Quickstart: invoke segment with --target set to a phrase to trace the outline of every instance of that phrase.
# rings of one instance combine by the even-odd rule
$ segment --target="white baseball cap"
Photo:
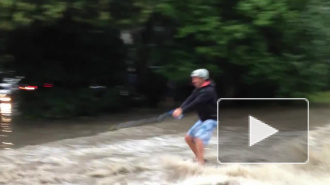
[[[196,69],[198,70],[194,70],[191,74],[191,77],[199,77],[205,80],[209,79],[209,73],[207,69]]]

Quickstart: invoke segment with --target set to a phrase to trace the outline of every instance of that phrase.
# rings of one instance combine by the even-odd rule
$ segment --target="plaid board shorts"
[[[198,138],[202,140],[204,145],[206,146],[209,142],[213,133],[214,130],[217,126],[217,120],[209,119],[204,121],[199,120],[191,127],[187,134],[191,137],[194,138]]]

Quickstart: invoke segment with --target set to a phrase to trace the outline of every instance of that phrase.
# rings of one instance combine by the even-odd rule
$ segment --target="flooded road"
[[[91,185],[112,184],[116,185],[137,184],[165,184],[173,185],[177,184],[198,185],[218,184],[225,185],[264,185],[268,184],[277,185],[297,184],[302,185],[325,185],[330,184],[330,107],[319,107],[310,109],[310,162],[305,165],[278,165],[274,164],[256,165],[223,165],[217,164],[217,133],[214,131],[214,136],[206,150],[205,158],[209,160],[207,165],[201,167],[192,161],[193,155],[184,142],[184,135],[197,119],[195,115],[187,115],[181,120],[171,120],[160,123],[111,131],[108,130],[112,124],[141,118],[135,117],[131,119],[127,116],[116,118],[104,118],[96,120],[63,122],[31,123],[17,123],[13,122],[1,125],[2,133],[5,137],[1,137],[2,147],[8,149],[0,151],[0,184],[10,184],[14,185],[27,184],[68,184]],[[290,143],[292,148],[299,148],[299,143]],[[235,128],[231,128],[231,132],[235,134]],[[235,109],[231,113],[235,118]],[[291,150],[299,154],[300,150]],[[4,132],[7,128],[11,132]]]
[[[108,131],[111,125],[123,122],[134,120],[139,120],[145,118],[152,117],[165,111],[163,110],[155,110],[142,109],[134,111],[134,110],[129,112],[129,114],[122,113],[114,115],[110,115],[93,118],[94,117],[79,118],[71,120],[55,120],[45,121],[41,120],[37,121],[20,120],[13,116],[2,116],[0,123],[0,142],[9,142],[13,144],[9,146],[4,145],[0,145],[0,150],[6,148],[18,148],[29,145],[35,145],[49,142],[71,138],[81,137],[94,135],[99,133]]]

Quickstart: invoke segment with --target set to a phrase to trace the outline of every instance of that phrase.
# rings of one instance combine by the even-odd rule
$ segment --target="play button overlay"
[[[217,129],[218,149],[218,162],[224,164],[232,163],[251,164],[277,163],[294,164],[304,164],[308,162],[309,154],[308,146],[309,114],[309,103],[307,99],[301,98],[223,98],[218,101],[218,125]]]
[[[249,145],[252,146],[261,141],[269,137],[278,132],[278,130],[268,125],[257,119],[252,116],[249,116],[249,141],[250,141]]]

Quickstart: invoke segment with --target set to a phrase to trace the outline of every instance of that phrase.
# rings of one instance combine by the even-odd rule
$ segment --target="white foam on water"
[[[309,163],[305,164],[273,164],[251,165],[224,165],[216,167],[210,166],[205,166],[201,168],[193,167],[186,164],[172,163],[167,163],[172,170],[177,170],[173,173],[177,176],[184,176],[184,179],[176,183],[182,185],[188,184],[203,185],[210,184],[229,185],[233,184],[242,185],[287,185],[295,184],[304,185],[326,185],[330,184],[330,125],[318,128],[310,132],[310,152]],[[292,148],[292,152],[299,155],[299,152],[302,152],[300,143],[290,143]]]
[[[310,131],[310,162],[305,165],[278,165],[274,164],[256,165],[217,165],[216,137],[213,137],[206,151],[206,156],[210,161],[209,165],[201,166],[191,161],[192,154],[184,141],[184,133],[168,135],[161,134],[142,137],[147,129],[152,129],[152,126],[137,128],[130,128],[89,137],[71,139],[17,149],[0,151],[0,184],[16,185],[21,184],[33,185],[44,184],[77,184],[81,185],[130,184],[160,185],[164,184],[191,185],[206,185],[210,184],[225,185],[286,185],[290,184],[305,185],[325,185],[330,184],[330,125]],[[137,135],[137,139],[118,140],[112,139],[116,136],[125,135],[129,136],[129,133]],[[290,143],[293,153],[301,152],[299,143]]]

